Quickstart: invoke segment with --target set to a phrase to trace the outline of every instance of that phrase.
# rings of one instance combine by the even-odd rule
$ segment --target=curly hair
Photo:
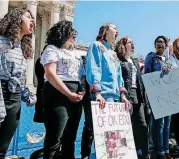
[[[98,35],[96,38],[97,41],[101,41],[102,40],[106,41],[106,31],[109,29],[110,25],[115,25],[111,23],[108,23],[104,24],[104,25],[100,27]]]
[[[49,31],[48,31],[46,35],[47,35],[46,44],[49,45],[50,45],[50,44],[55,46],[59,48],[62,48],[67,40],[72,36],[75,31],[76,33],[76,30],[72,28],[72,23],[71,21],[63,20],[61,21],[60,21],[52,26]]]
[[[114,52],[115,51],[117,55],[117,56],[119,59],[120,61],[123,57],[123,56],[126,52],[126,47],[125,47],[129,38],[128,36],[121,38],[116,44]]]
[[[26,9],[15,8],[6,14],[0,21],[0,34],[1,36],[5,36],[9,38],[12,44],[13,48],[14,48],[15,41],[21,30],[22,18],[21,20],[22,15],[26,12],[30,12],[32,19],[33,17],[30,11]],[[28,34],[30,35],[24,35],[22,39],[21,40],[21,46],[23,54],[26,59],[31,59],[33,57],[32,40],[32,34]],[[34,26],[35,28],[35,25]]]

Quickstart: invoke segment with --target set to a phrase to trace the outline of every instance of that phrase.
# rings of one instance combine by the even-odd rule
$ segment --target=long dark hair
[[[22,15],[26,12],[30,12],[32,19],[33,17],[30,11],[26,9],[15,8],[6,14],[0,21],[0,35],[3,36],[8,37],[11,42],[14,48],[15,40],[19,34],[21,30],[22,18],[21,20]],[[21,41],[21,46],[23,54],[26,59],[31,59],[33,56],[32,39],[32,34],[28,34],[30,35],[24,35]],[[35,25],[34,26],[35,28]]]

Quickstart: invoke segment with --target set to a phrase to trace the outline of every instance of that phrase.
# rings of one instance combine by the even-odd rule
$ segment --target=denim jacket
[[[102,42],[96,41],[92,43],[88,49],[87,56],[86,73],[86,77],[88,82],[90,86],[90,91],[93,95],[94,97],[94,92],[99,91],[103,97],[104,98],[112,98],[116,100],[119,100],[120,94],[120,92],[125,91],[125,87],[124,89],[123,84],[122,73],[120,63],[115,52],[111,50],[109,44],[104,41]]]
[[[150,52],[146,57],[145,62],[145,73],[149,73],[157,71],[161,71],[165,64],[166,63],[162,60],[161,56],[159,56],[155,53],[154,52]]]

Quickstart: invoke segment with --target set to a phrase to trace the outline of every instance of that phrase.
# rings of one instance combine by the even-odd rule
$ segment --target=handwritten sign
[[[177,68],[170,70],[170,72],[169,73],[165,73],[157,72],[146,74],[142,76],[144,84],[147,94],[153,114],[154,114],[154,118],[157,119],[174,114],[179,112],[179,69]]]
[[[129,112],[125,111],[125,105],[122,103],[114,103],[110,102],[106,103],[104,110],[99,108],[99,103],[97,102],[91,102],[93,120],[94,134],[95,140],[96,158],[99,159],[137,159],[137,156],[134,142],[133,133],[132,129],[130,116]]]

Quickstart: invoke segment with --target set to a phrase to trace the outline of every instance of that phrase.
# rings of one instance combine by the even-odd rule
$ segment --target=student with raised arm
[[[170,128],[171,116],[168,116],[155,120],[153,114],[152,115],[153,122],[152,125],[152,133],[154,148],[154,152],[158,159],[172,159],[170,155],[169,154],[169,142]],[[166,48],[168,45],[168,39],[164,36],[159,36],[155,39],[154,43],[154,47],[155,45],[156,52],[152,52],[147,55],[145,61],[145,73],[151,73],[157,71],[163,71],[168,72],[170,67],[168,59],[165,55],[164,52]]]

